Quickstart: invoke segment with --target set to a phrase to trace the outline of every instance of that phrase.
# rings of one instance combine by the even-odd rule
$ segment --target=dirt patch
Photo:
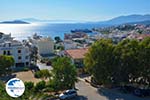
[[[18,78],[25,82],[29,82],[30,81],[36,83],[42,80],[40,79],[35,78],[33,73],[31,72],[33,71],[25,71],[23,72],[18,72],[13,74],[16,74],[16,78]]]

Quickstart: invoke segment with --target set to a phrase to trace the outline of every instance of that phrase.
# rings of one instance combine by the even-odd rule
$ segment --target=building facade
[[[49,37],[44,37],[38,36],[36,33],[35,35],[34,33],[33,38],[29,38],[29,41],[30,43],[38,48],[38,51],[39,55],[46,55],[54,53],[54,41]]]
[[[79,49],[74,49],[66,50],[64,51],[64,55],[70,58],[71,58],[72,63],[78,68],[80,68],[84,67],[83,62],[83,58],[84,60],[85,55],[88,51],[88,48],[81,48]]]
[[[83,64],[85,55],[88,51],[88,48],[81,48],[79,49],[74,49],[66,50],[64,51],[64,55],[70,58],[73,64],[76,66],[78,75],[82,74],[83,72],[84,74],[84,62]]]
[[[4,34],[1,33],[0,36],[0,55],[8,55],[13,57],[15,61],[15,63],[14,67],[19,67],[30,66],[30,53],[29,48],[24,45],[19,41],[15,40],[11,37],[11,34],[8,35]]]

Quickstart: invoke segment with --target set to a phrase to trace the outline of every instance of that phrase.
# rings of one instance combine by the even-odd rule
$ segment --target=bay
[[[2,32],[6,34],[10,34],[11,32],[12,37],[15,37],[15,39],[20,40],[26,39],[26,38],[31,36],[36,33],[39,35],[44,36],[50,36],[52,38],[56,37],[54,36],[58,36],[61,37],[63,40],[64,36],[64,33],[70,33],[71,30],[78,29],[89,29],[101,27],[105,27],[109,25],[103,25],[95,23],[94,24],[92,23],[67,23],[69,24],[65,23],[49,24],[47,24],[43,23],[45,24],[37,23],[39,24],[0,24],[0,32]]]

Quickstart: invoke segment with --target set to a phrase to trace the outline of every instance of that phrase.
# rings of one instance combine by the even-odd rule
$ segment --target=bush
[[[45,69],[35,72],[34,76],[37,78],[45,78],[46,79],[51,77],[51,74],[49,70]]]
[[[43,90],[46,86],[46,82],[45,81],[41,81],[37,83],[34,89],[35,92],[39,92]]]
[[[48,87],[44,89],[43,92],[53,92],[54,90],[54,88],[52,87]]]
[[[41,78],[42,76],[42,75],[41,71],[38,71],[34,73],[34,77],[37,78]]]
[[[51,91],[51,90],[55,91],[59,91],[60,89],[57,84],[54,80],[54,79],[50,80],[49,80],[47,84],[48,89]]]
[[[29,67],[25,67],[24,66],[23,71],[29,71]]]
[[[29,90],[32,89],[33,89],[34,85],[34,83],[32,82],[25,82],[25,88]]]

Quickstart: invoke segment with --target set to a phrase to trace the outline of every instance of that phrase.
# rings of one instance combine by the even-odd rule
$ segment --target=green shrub
[[[49,70],[45,69],[35,72],[34,76],[37,78],[45,78],[46,79],[51,77],[51,74]]]
[[[39,92],[43,90],[46,86],[46,82],[45,81],[42,81],[38,82],[34,88],[34,90],[35,92]]]
[[[23,71],[29,71],[29,67],[25,67],[24,66]]]
[[[32,82],[25,82],[25,88],[29,90],[32,89],[33,89],[34,85],[34,83]]]
[[[44,89],[43,92],[53,92],[54,90],[54,88],[52,87],[48,87]]]
[[[38,71],[34,73],[34,77],[37,78],[41,78],[42,76],[42,75],[41,71]]]

